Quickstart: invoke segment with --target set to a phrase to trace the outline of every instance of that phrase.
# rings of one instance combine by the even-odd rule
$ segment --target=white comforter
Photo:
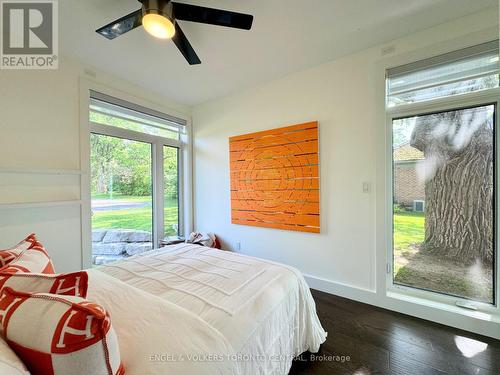
[[[111,311],[112,322],[116,326],[126,367],[130,374],[175,374],[179,373],[200,374],[287,374],[293,357],[305,351],[316,352],[327,337],[316,315],[315,305],[305,280],[297,269],[247,256],[194,245],[181,244],[131,257],[124,261],[100,267],[90,273],[100,285],[91,288],[88,298],[102,303]],[[119,280],[134,287],[117,294],[114,289]],[[151,362],[147,355],[171,354],[171,358],[165,357],[165,361]],[[135,325],[140,326],[135,328],[124,339],[121,329]],[[140,303],[133,302],[134,296],[139,293],[140,289]],[[127,301],[136,305],[124,308],[122,303]],[[198,360],[213,355],[200,365]],[[180,356],[185,360],[180,362],[171,361]],[[132,324],[137,318],[143,318],[140,322]],[[191,355],[199,355],[192,361]],[[103,288],[103,279],[108,283]]]

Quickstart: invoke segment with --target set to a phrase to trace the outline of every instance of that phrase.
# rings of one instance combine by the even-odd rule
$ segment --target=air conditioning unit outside
[[[425,210],[425,201],[421,200],[414,200],[413,203],[413,210],[416,212],[424,212]]]

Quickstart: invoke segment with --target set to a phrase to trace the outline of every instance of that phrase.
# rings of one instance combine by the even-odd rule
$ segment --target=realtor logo
[[[2,0],[1,5],[1,19],[2,29],[0,64],[0,69],[58,69],[58,21],[58,7],[57,0],[34,0],[30,1],[14,0]]]

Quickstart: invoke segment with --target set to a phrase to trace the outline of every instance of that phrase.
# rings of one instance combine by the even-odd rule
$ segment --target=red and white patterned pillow
[[[5,287],[9,287],[17,291],[33,293],[48,293],[62,295],[75,296],[85,298],[87,294],[88,282],[88,275],[86,271],[73,272],[75,273],[57,274],[23,273],[0,273],[0,290]]]
[[[13,247],[9,249],[0,250],[0,268],[6,265],[12,261],[20,255],[24,251],[35,245],[37,242],[36,236],[33,232],[23,240]]]
[[[101,306],[78,297],[64,296],[49,294],[34,294],[18,292],[10,288],[4,288],[0,294],[0,325],[6,340],[32,373],[48,375],[68,374],[91,375],[121,375],[125,373],[124,368],[121,362],[117,337],[112,327],[109,315]]]
[[[24,272],[37,273],[52,274],[55,272],[51,258],[41,243],[37,242],[28,249],[23,251],[13,260],[8,264],[0,269],[0,273],[13,273]]]

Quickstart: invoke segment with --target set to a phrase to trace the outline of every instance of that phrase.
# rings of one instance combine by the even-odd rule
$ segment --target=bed
[[[110,311],[113,323],[118,334],[121,353],[127,374],[249,374],[288,374],[294,356],[306,351],[317,352],[327,335],[320,324],[308,286],[300,272],[294,268],[252,257],[190,244],[179,244],[137,255],[124,260],[89,270],[89,290],[87,298],[101,304]]]

